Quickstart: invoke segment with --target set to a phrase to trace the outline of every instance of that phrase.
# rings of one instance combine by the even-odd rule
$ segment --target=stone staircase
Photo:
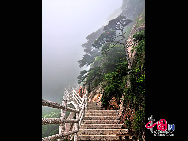
[[[128,129],[122,129],[123,124],[120,124],[120,120],[119,120],[117,115],[118,115],[119,110],[101,110],[101,107],[96,104],[98,103],[94,102],[90,102],[92,103],[88,103],[88,109],[85,113],[85,117],[80,127],[78,134],[78,140],[82,141],[91,140],[117,140],[129,140],[128,131]]]

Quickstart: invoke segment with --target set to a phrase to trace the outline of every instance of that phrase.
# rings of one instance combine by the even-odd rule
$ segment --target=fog
[[[79,74],[81,69],[79,67],[78,60],[81,60],[84,53],[81,45],[87,41],[85,37],[98,29],[103,25],[107,24],[110,15],[119,8],[120,8],[122,4],[122,0],[42,0],[42,98],[57,102],[61,102],[65,87],[76,85],[77,83],[77,77]]]

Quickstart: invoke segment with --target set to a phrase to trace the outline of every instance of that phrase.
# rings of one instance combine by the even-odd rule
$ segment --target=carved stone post
[[[75,130],[79,130],[79,123],[75,123],[74,126],[75,126]],[[74,136],[74,141],[77,141],[78,137],[77,133],[75,133]],[[79,119],[79,113],[76,113],[76,119]],[[79,110],[79,106],[76,106],[76,109]]]
[[[86,109],[84,110],[87,110],[88,104],[88,91],[86,89],[86,102],[85,100],[86,104]]]
[[[84,96],[84,112],[83,117],[85,117],[85,112],[86,108],[87,104],[86,106],[87,102],[87,90],[86,93]]]
[[[62,110],[61,108],[61,115],[60,119],[64,119],[65,121],[66,117],[66,112],[67,104],[67,100],[63,100],[65,101],[62,101],[62,105],[65,106],[65,110]],[[59,125],[59,134],[63,134],[65,130],[65,123],[63,123]],[[63,141],[63,139],[58,139],[58,141]]]

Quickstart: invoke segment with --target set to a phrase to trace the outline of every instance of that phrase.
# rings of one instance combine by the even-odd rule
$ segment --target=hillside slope
[[[143,11],[136,20],[133,25],[131,29],[127,38],[126,43],[128,50],[129,54],[128,54],[131,61],[132,66],[131,75],[130,73],[131,88],[127,87],[126,83],[127,79],[127,76],[122,76],[122,80],[124,81],[120,84],[125,86],[122,94],[122,97],[117,97],[113,96],[108,102],[109,102],[109,106],[104,109],[119,109],[123,111],[119,116],[121,117],[121,123],[125,123],[125,125],[129,128],[132,133],[132,135],[143,140],[144,140],[144,133],[143,131],[144,127],[143,127],[145,119],[144,120],[145,106],[145,12],[143,9]],[[90,92],[89,101],[95,102],[99,105],[103,105],[102,104],[104,89],[101,84],[97,86],[94,90]]]

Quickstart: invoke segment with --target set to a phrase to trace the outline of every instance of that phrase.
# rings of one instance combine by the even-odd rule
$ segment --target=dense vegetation
[[[135,135],[136,135],[141,139],[142,132],[144,131],[145,111],[145,32],[143,31],[138,33],[137,33],[134,35],[133,36],[138,43],[135,47],[134,45],[134,49],[136,49],[136,53],[135,56],[129,76],[131,87],[129,87],[125,88],[123,93],[124,95],[124,105],[125,109],[126,109],[130,108],[132,112],[133,110],[134,112],[132,120],[130,115],[125,116],[126,119],[125,122],[129,129],[132,130]],[[125,113],[128,113],[129,110],[124,110]],[[127,79],[127,76],[124,78]]]
[[[135,113],[133,120],[131,120],[131,117],[126,117],[125,123],[129,129],[131,129],[140,139],[144,128],[145,106],[145,32],[143,31],[133,35],[133,37],[135,42],[137,42],[137,45],[133,47],[132,51],[136,50],[135,57],[131,69],[128,69],[128,64],[125,55],[124,47],[121,45],[117,45],[105,54],[101,54],[101,56],[96,57],[95,61],[93,62],[92,66],[85,76],[86,80],[85,83],[90,85],[89,90],[98,86],[99,84],[104,90],[103,95],[101,100],[104,107],[106,107],[109,105],[109,101],[112,97],[116,97],[119,103],[120,98],[124,95],[124,104],[125,110],[128,106],[130,109],[134,109]],[[130,81],[130,87],[127,87],[127,82]]]

